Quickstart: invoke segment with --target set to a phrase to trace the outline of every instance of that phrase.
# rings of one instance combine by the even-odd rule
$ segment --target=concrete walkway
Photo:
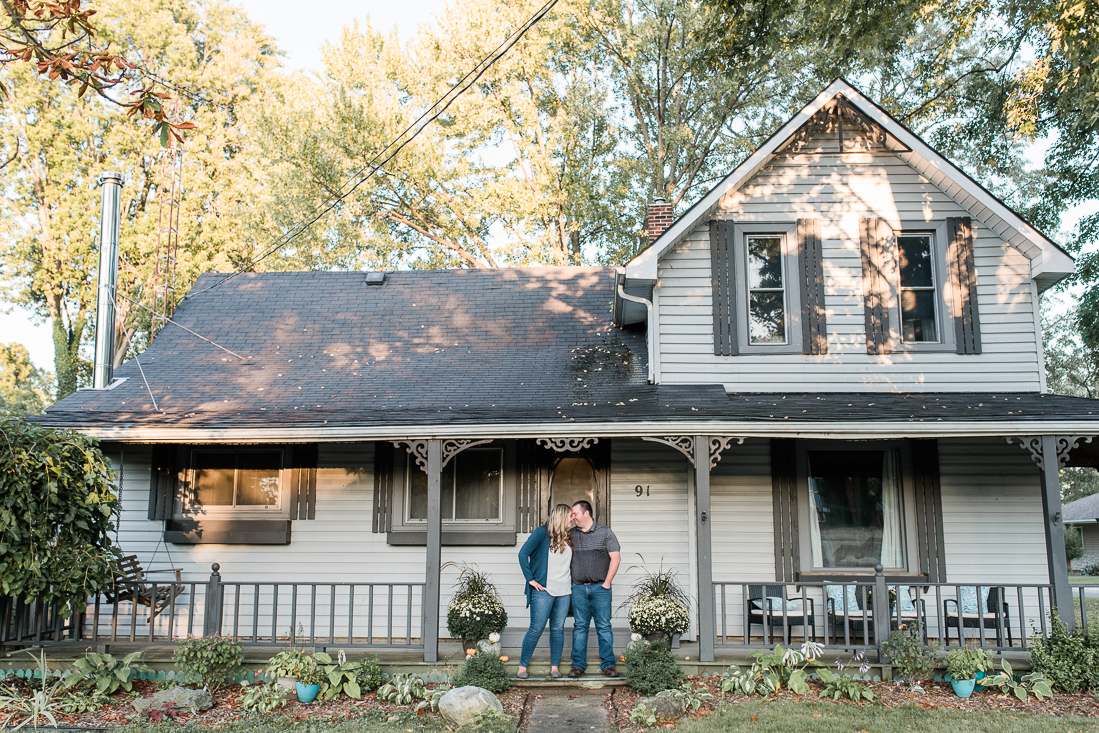
[[[539,689],[530,709],[529,723],[525,727],[526,733],[613,733],[613,725],[603,703],[610,692],[610,688],[592,689],[562,687]]]

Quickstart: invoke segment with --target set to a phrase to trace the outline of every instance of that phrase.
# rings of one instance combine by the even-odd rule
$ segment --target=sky
[[[375,30],[387,34],[396,26],[403,41],[410,39],[421,24],[429,23],[446,8],[446,0],[417,0],[400,2],[376,0],[310,0],[307,12],[303,13],[301,3],[291,0],[232,0],[256,22],[264,26],[285,54],[285,65],[288,70],[320,71],[322,66],[322,45],[338,42],[343,28],[357,21],[362,22],[368,19]],[[0,301],[0,342],[18,342],[26,346],[35,365],[53,371],[53,347],[50,327],[22,308]]]

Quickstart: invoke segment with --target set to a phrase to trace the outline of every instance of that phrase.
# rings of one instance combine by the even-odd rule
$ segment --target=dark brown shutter
[[[956,353],[961,354],[981,354],[981,343],[977,302],[976,273],[974,262],[972,225],[969,217],[947,218],[947,233],[949,238],[948,253],[948,264],[951,281],[952,307],[956,341]]]
[[[388,441],[377,441],[375,445],[374,482],[372,533],[387,533],[391,527],[389,510],[392,503],[392,490],[394,478],[394,447]]]
[[[310,520],[315,519],[316,489],[316,475],[318,456],[318,444],[301,444],[289,446],[285,452],[285,464],[290,482],[290,519]]]
[[[776,581],[795,581],[800,570],[800,559],[797,496],[797,475],[795,441],[791,439],[779,439],[775,438],[770,440],[775,556]]]
[[[819,219],[800,219],[797,225],[798,256],[801,276],[800,281],[802,308],[803,353],[814,355],[828,354],[822,250]]]
[[[152,451],[150,488],[148,510],[148,520],[166,520],[172,517],[180,467],[178,461],[179,447],[175,445],[154,445]]]
[[[860,238],[862,261],[867,353],[872,354],[889,354],[889,325],[888,302],[889,287],[885,264],[887,260],[886,248],[892,236],[892,232],[886,223],[879,218],[862,218],[860,222]]]
[[[739,351],[736,329],[734,230],[734,222],[719,220],[710,222],[709,228],[711,260],[714,355],[737,355]]]
[[[911,440],[912,469],[915,493],[916,528],[918,539],[919,565],[920,572],[926,574],[929,582],[946,582],[946,568],[937,441],[933,439]]]
[[[533,439],[517,441],[517,475],[518,496],[517,533],[529,533],[546,521],[546,505],[548,501],[548,485],[549,452],[539,447]]]

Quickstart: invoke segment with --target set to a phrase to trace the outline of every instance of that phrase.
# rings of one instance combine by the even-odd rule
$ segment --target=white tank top
[[[548,554],[548,564],[546,590],[552,596],[556,597],[571,595],[571,569],[572,548],[566,545],[563,552],[554,552],[551,548]]]

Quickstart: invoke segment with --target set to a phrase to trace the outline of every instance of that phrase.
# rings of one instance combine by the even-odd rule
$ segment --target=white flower
[[[801,650],[807,660],[813,660],[819,657],[823,654],[824,648],[822,644],[812,641],[807,641],[801,646]]]
[[[642,639],[642,635],[638,633],[632,633],[631,636],[631,641],[635,641],[633,642],[639,641]]]
[[[493,632],[488,636],[490,643],[498,643],[500,640],[500,634]]]

